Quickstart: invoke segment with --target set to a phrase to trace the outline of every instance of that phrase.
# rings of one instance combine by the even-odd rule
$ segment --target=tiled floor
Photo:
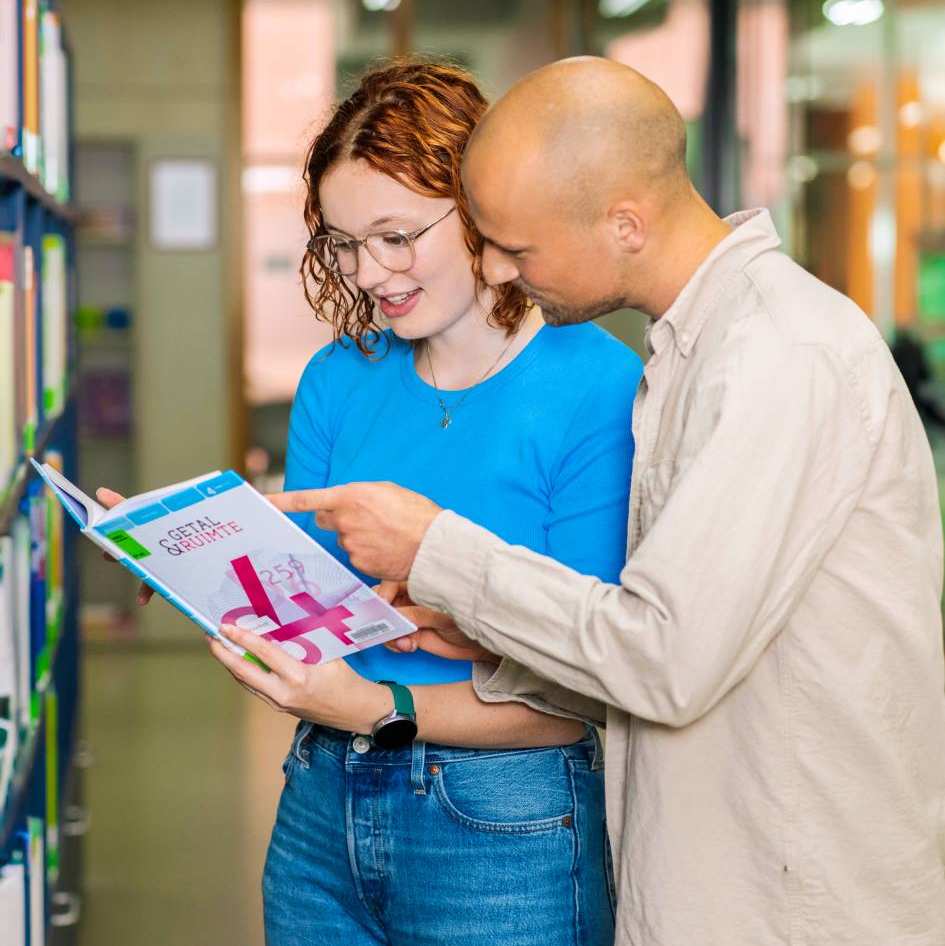
[[[291,736],[292,721],[276,714],[243,691],[210,657],[201,645],[182,645],[164,649],[100,649],[85,656],[84,731],[95,761],[85,774],[85,796],[93,819],[84,847],[84,906],[79,946],[258,946],[262,941],[259,877],[282,777],[280,766]]]

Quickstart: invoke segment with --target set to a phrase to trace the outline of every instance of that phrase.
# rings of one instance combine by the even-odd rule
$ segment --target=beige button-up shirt
[[[599,703],[607,706],[607,810],[618,884],[617,946],[943,946],[945,942],[945,689],[940,602],[943,554],[937,487],[928,442],[905,385],[875,327],[853,303],[812,277],[785,255],[766,211],[730,217],[734,230],[701,266],[669,311],[650,327],[650,357],[632,417],[637,450],[632,482],[627,563],[618,585],[609,585],[500,539],[449,511],[439,514],[422,544],[408,586],[415,601],[449,611],[465,631],[506,658],[497,670],[477,666],[476,687],[483,700],[519,700],[544,709],[600,720]]]

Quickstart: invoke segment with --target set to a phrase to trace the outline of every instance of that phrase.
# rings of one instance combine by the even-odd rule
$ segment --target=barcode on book
[[[385,621],[378,621],[361,627],[355,630],[348,632],[348,637],[356,643],[361,643],[378,637],[391,631],[391,625]]]

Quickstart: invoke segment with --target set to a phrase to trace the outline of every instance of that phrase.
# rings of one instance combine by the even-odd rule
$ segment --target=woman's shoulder
[[[368,377],[376,377],[394,368],[403,354],[402,349],[404,345],[389,329],[367,340],[370,352],[362,352],[353,338],[345,337],[326,344],[311,357],[304,370],[299,383],[299,392],[312,390],[328,385],[334,388],[349,381],[361,383]]]
[[[587,375],[603,383],[624,379],[635,386],[642,374],[643,363],[635,351],[603,328],[593,323],[578,324],[546,328],[549,359],[548,366],[567,370],[573,379],[575,370],[586,369]]]

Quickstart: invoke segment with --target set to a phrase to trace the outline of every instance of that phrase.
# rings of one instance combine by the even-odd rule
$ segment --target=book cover
[[[43,408],[46,419],[57,416],[63,411],[66,389],[67,339],[67,298],[65,241],[60,234],[46,234],[42,241],[42,358]]]
[[[22,71],[23,93],[23,125],[22,130],[23,160],[26,168],[36,175],[40,169],[40,133],[39,44],[39,0],[23,0],[23,52]]]
[[[274,642],[303,663],[316,664],[336,659],[412,632],[416,628],[233,471],[214,473],[127,500],[107,511],[51,467],[33,463],[87,537],[91,538],[212,636],[219,638],[219,625],[233,624]]]
[[[34,451],[39,416],[38,405],[37,301],[35,261],[32,247],[26,244],[23,248],[23,303],[24,309],[23,328],[23,356],[22,367],[24,406],[25,415],[23,421],[23,452],[30,456]]]
[[[26,873],[23,863],[10,863],[0,867],[0,930],[4,931],[4,943],[8,943],[12,946],[23,946],[27,943],[26,910],[27,897],[26,888]]]
[[[16,661],[19,725],[21,731],[27,731],[31,724],[31,693],[32,663],[30,625],[31,581],[31,540],[29,523],[25,516],[18,516],[14,521],[11,532],[12,550],[12,578],[14,642]]]
[[[8,483],[17,464],[18,456],[16,413],[15,292],[15,247],[12,234],[0,233],[0,496]]]
[[[10,152],[17,146],[19,133],[19,112],[18,91],[19,87],[18,12],[18,0],[0,0],[0,152]]]
[[[20,714],[17,672],[17,655],[14,576],[13,563],[13,540],[8,536],[0,536],[0,810],[2,810],[12,776],[19,743],[18,736]]]

